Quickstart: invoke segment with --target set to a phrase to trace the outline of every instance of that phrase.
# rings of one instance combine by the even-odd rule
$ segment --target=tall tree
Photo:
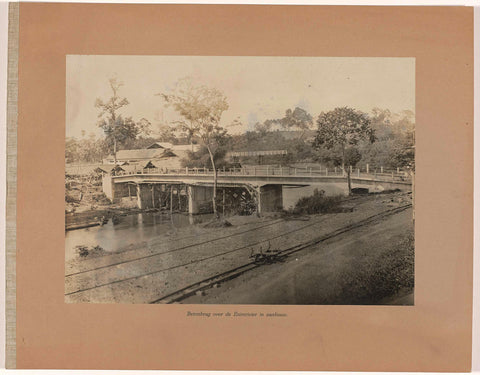
[[[173,93],[160,94],[166,102],[169,105],[183,118],[176,122],[176,126],[182,131],[186,131],[190,139],[198,138],[206,148],[208,152],[214,176],[213,197],[212,196],[214,216],[218,219],[219,217],[216,206],[217,186],[217,172],[214,155],[217,147],[222,144],[222,139],[226,136],[227,130],[220,125],[221,116],[228,108],[228,104],[225,95],[217,89],[204,86],[196,86],[187,78],[179,81]]]
[[[318,130],[314,141],[313,146],[318,149],[324,148],[328,150],[338,149],[340,153],[342,168],[345,172],[345,166],[347,166],[347,180],[349,191],[351,195],[351,184],[350,167],[353,162],[357,163],[359,160],[357,152],[346,151],[353,148],[362,140],[366,140],[372,144],[375,140],[375,132],[371,127],[368,115],[360,111],[347,107],[340,107],[328,112],[322,112],[317,119]]]
[[[105,101],[99,98],[96,99],[94,106],[100,110],[99,116],[98,126],[102,128],[107,136],[107,138],[112,138],[113,148],[114,163],[117,164],[116,154],[117,152],[117,140],[120,138],[127,137],[133,134],[132,122],[131,118],[123,119],[118,113],[119,109],[129,104],[127,99],[119,96],[119,90],[124,84],[115,78],[109,78],[109,84],[112,91],[112,95],[109,99]]]
[[[313,124],[313,119],[311,115],[305,110],[299,107],[295,107],[293,111],[291,109],[287,109],[284,117],[280,119],[270,120],[265,121],[265,125],[279,124],[285,129],[292,129],[302,131],[300,138],[302,138],[306,130],[310,129]]]

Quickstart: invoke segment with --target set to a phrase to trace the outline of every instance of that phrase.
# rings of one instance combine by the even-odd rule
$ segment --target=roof
[[[108,173],[113,169],[113,165],[111,168],[109,168],[105,166],[103,167],[99,167],[95,168],[94,172],[99,173]]]
[[[285,150],[267,150],[263,151],[243,151],[231,152],[227,152],[226,156],[229,157],[246,157],[255,156],[276,155],[285,155],[289,153]]]
[[[289,140],[298,139],[303,136],[304,139],[315,137],[315,136],[317,132],[316,130],[308,129],[303,131],[295,130],[278,130],[278,133],[282,135],[286,140]]]
[[[156,165],[150,160],[146,160],[148,161],[143,161],[138,164],[143,168],[156,168]]]
[[[197,144],[174,144],[167,142],[156,142],[146,148],[149,149],[157,149],[161,148],[166,149],[170,149],[174,151],[178,150],[183,151],[192,151],[197,151],[199,147]]]
[[[185,151],[187,150],[173,150],[173,155],[167,155],[165,156],[174,157],[179,157],[177,158],[183,159],[188,158],[188,151],[190,151],[191,150]]]
[[[156,142],[146,148],[149,149],[156,149],[160,148],[167,149],[171,149],[173,146],[173,144],[168,142]]]
[[[125,150],[121,150],[117,152],[116,156],[118,161],[133,160],[149,160],[162,155],[164,151],[163,149],[143,149]],[[109,155],[107,159],[113,159],[113,155]]]

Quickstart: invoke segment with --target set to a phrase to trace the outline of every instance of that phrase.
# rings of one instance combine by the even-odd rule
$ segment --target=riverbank
[[[232,216],[227,219],[233,226],[218,228],[209,228],[205,226],[211,217],[198,217],[191,223],[189,215],[164,215],[160,213],[129,215],[123,217],[118,225],[110,223],[103,227],[89,228],[66,233],[65,293],[67,302],[94,302],[149,303],[180,289],[215,275],[251,262],[253,254],[267,250],[284,251],[321,236],[326,238],[347,228],[342,236],[349,240],[352,247],[342,256],[333,256],[335,263],[324,257],[324,243],[331,243],[331,254],[342,254],[341,246],[335,243],[336,234],[313,251],[318,259],[306,260],[305,267],[311,271],[297,270],[302,274],[324,274],[324,279],[313,278],[316,284],[334,288],[338,294],[339,279],[330,280],[331,276],[341,272],[345,275],[360,275],[359,271],[372,272],[376,269],[366,267],[375,259],[383,259],[380,254],[394,251],[389,245],[394,242],[399,230],[408,230],[412,228],[411,194],[401,193],[349,197],[341,205],[346,209],[334,213],[298,216],[276,213],[259,218],[255,216]],[[285,280],[285,286],[277,288],[272,284],[273,290],[281,290],[293,279],[297,292],[310,297],[303,299],[295,297],[288,299],[283,303],[330,303],[328,299],[320,299],[308,291],[319,289],[309,282],[308,278],[298,278],[291,267],[298,261],[293,259],[308,259],[309,248],[286,258],[284,263],[265,265],[232,281],[236,283],[244,277],[252,280],[243,286],[254,294],[244,294],[236,287],[229,293],[223,294],[228,288],[229,282],[218,284],[214,293],[220,293],[218,299],[213,298],[212,290],[205,290],[205,300],[201,299],[198,303],[237,303],[243,295],[246,301],[257,303],[271,302],[268,295],[277,295],[263,288],[270,283],[257,283],[255,275],[268,274],[272,279]],[[392,214],[391,218],[402,218],[398,222],[389,218],[377,220],[392,224],[378,234],[367,224],[364,235],[357,237],[349,228],[361,226],[386,212],[395,212],[400,208],[403,213]],[[74,251],[74,244],[92,249],[91,254],[83,251],[82,255]],[[261,289],[266,293],[256,295]]]
[[[98,206],[93,209],[89,209],[85,208],[84,210],[73,212],[65,212],[65,230],[67,231],[81,229],[96,226],[101,226],[107,224],[110,219],[115,221],[122,217],[129,215],[133,215],[141,213],[158,212],[161,210],[155,209],[139,209],[136,205],[136,201],[127,198],[118,204],[113,204]]]

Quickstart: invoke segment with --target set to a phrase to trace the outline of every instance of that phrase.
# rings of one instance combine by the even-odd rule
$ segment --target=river
[[[65,232],[65,256],[67,261],[78,256],[76,249],[77,246],[85,246],[90,247],[99,246],[107,252],[114,252],[132,246],[136,246],[143,243],[146,244],[153,239],[171,232],[177,229],[201,223],[209,220],[214,216],[211,214],[190,216],[186,214],[174,214],[171,216],[167,213],[156,212],[154,213],[142,213],[129,215],[120,217],[120,222],[114,225],[111,220],[106,225],[73,230]],[[299,198],[313,194],[315,187],[303,187],[299,188],[283,188],[283,207],[286,209],[293,207]]]

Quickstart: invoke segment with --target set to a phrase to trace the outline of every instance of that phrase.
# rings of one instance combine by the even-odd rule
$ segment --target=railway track
[[[206,261],[242,250],[248,249],[266,242],[274,240],[305,229],[312,226],[319,224],[328,218],[324,217],[320,220],[317,220],[301,227],[271,237],[232,249],[195,260],[161,269],[158,269],[150,272],[135,276],[97,285],[67,293],[65,293],[65,296],[71,295],[106,286],[116,284],[127,281],[129,281],[148,276],[189,266],[193,264]],[[199,245],[200,243],[187,246],[138,258],[128,261],[115,263],[107,266],[98,267],[91,270],[68,275],[66,277],[76,276],[85,273],[118,266],[122,266],[125,264],[145,259],[168,254]],[[200,244],[215,242],[215,240],[211,240]],[[225,236],[217,239],[225,239],[232,236]]]
[[[99,260],[107,263],[105,264],[91,268],[81,269],[74,272],[65,273],[65,277],[70,277],[100,270],[112,267],[118,266],[145,259],[152,258],[180,251],[188,249],[197,246],[215,242],[236,236],[243,235],[269,227],[279,223],[283,220],[281,219],[271,219],[263,222],[262,225],[251,228],[238,231],[223,236],[192,243],[164,251],[157,251],[153,252],[149,251],[146,255],[138,256],[125,260],[108,262],[108,259],[114,258],[120,255],[140,250],[145,250],[145,246],[138,246],[131,248],[125,248],[102,256],[89,259],[88,261],[97,263]],[[186,240],[194,238],[197,240],[205,235],[211,235],[211,233],[203,233],[203,234],[184,236],[181,240]],[[148,243],[148,246],[153,246],[172,242],[175,240],[163,240],[161,241],[152,241]],[[362,197],[355,197],[351,198],[345,199],[341,202],[347,202],[359,200]],[[308,224],[306,227],[316,224],[318,222],[313,222],[312,224]],[[87,261],[82,261],[81,266]],[[248,223],[243,225],[252,225]]]
[[[241,235],[274,225],[283,220],[281,219],[270,219],[264,221],[260,226],[232,233],[225,236],[215,238],[183,246],[162,252],[151,252],[143,256],[133,258],[123,261],[107,263],[107,264],[97,267],[84,269],[74,272],[66,273],[64,277],[69,277],[102,269],[123,264],[170,253],[186,249],[198,245],[221,240],[233,236]],[[85,262],[92,261],[90,262],[97,261],[101,258],[103,260],[116,257],[119,255],[143,250],[147,247],[173,242],[179,240],[163,240],[154,240],[142,245],[130,246],[110,252],[101,256],[82,261],[81,266]],[[200,234],[182,236],[182,240],[186,240],[194,238],[198,240],[200,237],[211,235],[211,233],[204,233]],[[355,197],[351,197],[341,200],[341,203],[356,201],[366,199],[362,196],[357,196]],[[237,227],[253,225],[250,223],[239,224]]]
[[[295,232],[299,232],[311,226],[319,224],[327,218],[322,216],[321,220],[312,221],[307,224],[295,229],[277,234],[249,244],[194,260],[160,269],[156,269],[150,272],[142,273],[134,276],[106,282],[102,282],[92,275],[92,280],[96,284],[74,290],[64,294],[68,296],[90,291],[94,289],[111,286],[125,282],[129,282],[149,276],[163,273],[167,275],[172,272],[178,273],[178,269],[183,268],[187,269],[189,266],[239,251],[244,250],[263,243],[286,236]],[[184,299],[200,290],[208,288],[217,283],[224,282],[241,274],[259,266],[253,262],[250,262],[237,267],[232,268],[227,271],[212,276],[170,293],[166,290],[167,294],[160,298],[149,303],[173,303]],[[386,210],[353,224],[341,228],[337,230],[314,239],[282,250],[279,254],[284,257],[320,242],[348,231],[367,224],[373,220],[377,220],[384,216],[387,216],[411,207],[411,203],[404,206]],[[194,245],[189,245],[183,247],[136,258],[121,262],[114,263],[88,270],[70,274],[66,276],[66,278],[75,276],[84,273],[97,271],[101,269],[111,268],[144,259],[158,256],[192,247]],[[279,222],[273,219],[273,223],[269,222],[265,227]],[[221,238],[204,241],[206,243],[213,242]],[[253,228],[242,232],[249,232],[259,228]],[[220,237],[223,239],[232,235]]]
[[[69,277],[90,272],[98,271],[98,270],[121,265],[141,260],[160,256],[180,251],[200,245],[211,243],[235,236],[242,235],[274,225],[277,223],[281,222],[281,218],[276,220],[270,220],[265,224],[249,229],[233,233],[220,237],[193,243],[175,248],[165,251],[150,253],[146,255],[122,261],[113,262],[97,267],[70,273],[65,275],[65,277]],[[112,257],[116,255],[123,254],[132,251],[139,250],[139,247],[134,249],[129,249],[102,256],[101,258]],[[148,244],[152,246],[157,244],[171,242],[169,241],[160,242],[156,241]],[[196,236],[190,236],[188,237],[197,238],[201,236],[201,235]],[[99,257],[91,259],[98,259]],[[186,237],[182,238],[186,240]]]
[[[192,284],[160,298],[149,303],[154,304],[169,304],[178,302],[195,294],[200,291],[211,288],[214,284],[219,284],[237,277],[246,272],[262,266],[253,261]],[[413,206],[411,203],[403,206],[397,207],[371,216],[361,221],[351,224],[329,233],[305,242],[277,252],[279,257],[286,257],[329,239],[377,221],[405,210]],[[261,242],[266,242],[269,240],[264,240]]]

